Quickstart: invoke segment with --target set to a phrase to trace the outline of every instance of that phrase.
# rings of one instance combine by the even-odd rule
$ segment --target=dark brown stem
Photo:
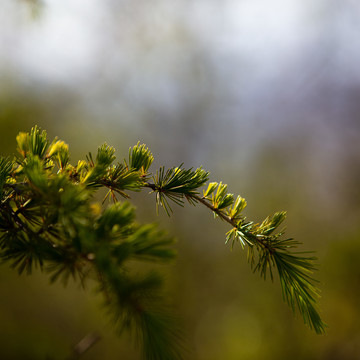
[[[197,195],[191,194],[193,195],[185,195],[189,198],[199,202],[211,210],[222,219],[228,223],[235,228],[238,228],[238,225],[236,221],[222,212],[221,210],[215,207],[208,201],[203,197]],[[255,242],[267,249],[271,255],[274,253],[274,249],[269,245],[267,241],[268,237],[259,235],[257,236],[251,233],[245,231],[245,234],[249,237]],[[162,191],[157,188],[155,184],[147,183],[143,186],[150,188],[154,191]]]
[[[191,198],[196,199],[194,200],[198,201],[210,209],[214,212],[221,218],[230,224],[234,227],[237,227],[237,225],[235,221],[233,219],[226,215],[220,210],[215,207],[204,198],[196,195],[191,195]]]
[[[230,224],[234,227],[238,227],[235,221],[228,216],[226,215],[220,210],[216,208],[204,198],[197,195],[188,195],[186,196],[190,198],[201,203],[217,214],[218,216]],[[143,186],[150,188],[154,191],[162,191],[159,189],[157,189],[156,184],[147,183]]]

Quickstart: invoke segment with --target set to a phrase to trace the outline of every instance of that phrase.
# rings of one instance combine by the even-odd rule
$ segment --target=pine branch
[[[310,276],[316,269],[315,263],[316,257],[300,256],[305,253],[292,252],[292,250],[302,244],[292,239],[279,239],[283,233],[273,234],[274,230],[283,222],[286,216],[286,212],[279,212],[264,220],[260,225],[245,221],[241,214],[246,205],[245,200],[239,196],[235,202],[233,195],[226,192],[227,184],[210,183],[203,197],[199,196],[194,190],[190,193],[182,193],[183,197],[186,197],[189,202],[194,203],[199,202],[211,210],[216,216],[230,224],[233,228],[227,233],[226,242],[232,241],[232,248],[237,240],[243,246],[248,245],[248,259],[254,272],[259,271],[262,277],[266,280],[267,273],[273,280],[273,268],[277,269],[284,299],[290,306],[295,313],[296,307],[302,316],[305,323],[317,333],[321,334],[325,332],[326,324],[322,321],[317,309],[316,302],[319,297],[319,291],[315,286],[316,281]],[[159,185],[148,183],[144,186],[151,188],[155,192],[162,192],[172,200],[171,194]],[[169,205],[157,198],[159,203],[165,208],[166,212]],[[257,260],[254,250],[257,249]],[[182,201],[177,199],[176,204]]]
[[[230,242],[233,246],[237,242],[248,249],[248,259],[254,271],[258,271],[264,280],[269,273],[272,280],[274,268],[278,273],[284,299],[294,311],[298,310],[306,323],[318,333],[324,333],[325,326],[318,313],[316,304],[318,293],[312,274],[316,270],[315,257],[293,251],[301,244],[293,239],[282,239],[282,232],[275,233],[287,215],[284,211],[276,213],[259,224],[248,221],[242,214],[247,202],[242,197],[227,193],[227,184],[211,182],[200,196],[200,190],[209,180],[209,172],[202,169],[185,169],[181,166],[168,169],[162,167],[153,174],[148,171],[155,157],[144,144],[139,143],[129,150],[129,159],[116,163],[115,149],[105,144],[99,147],[95,157],[90,153],[75,166],[70,164],[70,154],[68,145],[59,139],[48,142],[46,132],[34,126],[29,133],[20,133],[17,137],[19,155],[13,159],[0,157],[0,262],[8,262],[21,273],[31,273],[34,267],[49,273],[50,282],[61,280],[65,285],[70,277],[84,284],[90,277],[98,282],[98,288],[118,329],[132,329],[142,346],[143,357],[148,360],[177,360],[183,358],[184,349],[181,332],[166,308],[163,295],[163,285],[161,277],[152,271],[139,275],[133,273],[132,261],[167,262],[175,257],[174,240],[154,224],[138,224],[135,220],[135,211],[129,202],[119,202],[116,195],[129,199],[129,191],[138,191],[148,188],[155,194],[157,210],[162,207],[169,216],[172,211],[172,202],[183,207],[186,201],[193,205],[201,203],[232,228],[226,233],[226,243]],[[94,192],[104,187],[108,192],[102,205],[94,202]],[[114,204],[103,206],[106,199],[112,200]]]

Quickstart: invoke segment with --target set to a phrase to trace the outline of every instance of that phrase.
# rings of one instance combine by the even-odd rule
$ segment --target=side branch
[[[183,195],[186,197],[192,199],[201,203],[217,214],[217,215],[230,224],[234,227],[238,227],[235,221],[215,207],[210,203],[205,200],[205,198],[199,196],[194,194],[190,195]],[[161,192],[163,190],[162,189],[151,183],[147,183],[143,186],[149,188],[153,190],[154,192],[157,191]]]
[[[217,214],[218,216],[227,222],[234,227],[237,228],[238,225],[236,223],[233,219],[226,215],[218,209],[215,207],[204,198],[196,195],[193,195],[190,197],[201,203]]]
[[[267,250],[271,255],[276,251],[270,245],[267,240],[271,240],[269,236],[259,234],[255,235],[254,233],[239,228],[239,221],[237,221],[231,217],[227,215],[220,209],[216,207],[208,201],[207,201],[205,197],[202,197],[195,194],[183,194],[186,199],[191,203],[192,201],[201,203],[216,214],[220,218],[228,223],[236,230],[241,230],[247,238],[251,239],[255,244],[255,242]],[[147,183],[143,186],[150,188],[155,192],[162,192],[167,193],[163,189],[155,184]]]
[[[233,226],[234,229],[240,230],[239,225],[239,223],[229,216],[225,214],[219,209],[215,207],[204,198],[196,195],[192,195],[191,197],[197,201],[198,201],[210,209],[217,215],[222,219],[229,223],[229,224]],[[270,238],[266,236],[262,235],[256,235],[250,232],[242,230],[242,231],[248,238],[257,243],[268,251],[271,256],[275,251],[275,249],[269,245],[269,243],[265,240],[270,240]]]
[[[245,218],[240,214],[246,205],[245,200],[239,196],[235,201],[233,195],[226,192],[227,184],[210,183],[203,196],[199,195],[196,191],[187,191],[186,187],[180,184],[172,187],[162,186],[162,183],[155,180],[155,184],[147,183],[143,184],[157,194],[157,204],[163,206],[167,212],[169,208],[165,198],[166,197],[178,204],[183,205],[183,199],[187,199],[192,204],[199,202],[212,211],[217,216],[233,227],[226,235],[226,243],[230,241],[234,244],[238,240],[243,248],[248,244],[248,259],[254,271],[259,273],[265,279],[268,273],[273,280],[273,269],[277,270],[280,279],[284,300],[289,304],[293,311],[297,307],[305,322],[319,334],[324,333],[326,325],[322,321],[316,309],[316,300],[318,296],[318,290],[314,284],[316,281],[310,276],[316,268],[314,262],[316,257],[303,257],[291,250],[302,243],[291,239],[279,239],[283,232],[275,233],[275,231],[286,217],[286,212],[275,213],[272,217],[268,217],[260,224],[245,221]]]

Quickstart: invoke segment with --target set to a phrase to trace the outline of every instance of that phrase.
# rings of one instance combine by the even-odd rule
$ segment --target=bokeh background
[[[223,243],[227,226],[202,207],[175,208],[174,217],[156,216],[154,199],[145,192],[134,197],[139,221],[156,221],[177,237],[179,254],[176,264],[164,268],[169,298],[182,322],[187,335],[190,360],[311,359],[360,359],[360,228],[359,224],[360,210],[360,3],[354,0],[274,0],[270,2],[263,0],[41,0],[0,0],[0,145],[2,155],[15,154],[15,135],[36,124],[47,130],[50,138],[57,136],[70,144],[73,164],[105,142],[115,147],[120,158],[126,157],[128,148],[140,141],[146,143],[155,155],[153,170],[162,165],[168,166],[203,167],[211,172],[211,180],[227,182],[230,192],[243,195],[248,200],[247,217],[259,221],[278,210],[288,210],[287,233],[304,243],[302,250],[316,250],[320,271],[316,274],[321,289],[320,312],[329,326],[326,336],[316,336],[283,303],[278,282],[265,282],[251,272],[240,245],[232,251]],[[72,346],[89,333],[97,332],[102,339],[81,358],[85,359],[139,359],[139,354],[128,335],[117,337],[99,305],[101,301],[90,288],[85,292],[72,282],[64,289],[61,284],[49,286],[47,277],[39,273],[20,277],[6,265],[0,265],[0,359],[67,359]]]

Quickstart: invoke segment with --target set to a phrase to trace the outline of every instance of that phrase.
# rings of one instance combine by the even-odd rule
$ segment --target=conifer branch
[[[201,197],[197,195],[193,195],[192,198],[201,203],[211,210],[212,211],[219,217],[227,222],[235,228],[237,227],[237,225],[235,221],[230,217],[225,214],[221,211],[215,207],[203,197]]]
[[[34,267],[49,273],[50,281],[62,280],[65,285],[70,277],[83,283],[89,278],[95,279],[118,329],[134,329],[142,345],[144,359],[165,360],[179,360],[183,358],[183,346],[181,333],[164,305],[161,276],[151,271],[140,275],[135,275],[130,264],[134,260],[138,261],[165,262],[175,258],[174,240],[154,224],[138,224],[135,220],[135,211],[128,201],[119,202],[116,195],[129,199],[129,191],[139,191],[146,188],[155,193],[157,210],[162,207],[169,216],[172,211],[171,202],[184,207],[185,201],[193,205],[201,203],[232,227],[226,234],[226,243],[230,242],[233,247],[236,242],[248,249],[248,259],[254,271],[258,271],[265,280],[268,273],[272,280],[274,268],[278,273],[284,299],[294,311],[298,310],[306,323],[318,333],[324,333],[325,326],[319,315],[316,304],[318,293],[312,274],[316,269],[314,262],[317,258],[293,251],[300,243],[292,239],[282,239],[283,232],[275,232],[286,217],[285,211],[276,213],[259,224],[247,221],[243,214],[246,203],[245,198],[228,193],[226,184],[209,182],[201,197],[200,190],[208,181],[210,173],[202,169],[185,169],[181,166],[168,169],[162,167],[153,174],[148,171],[155,157],[144,144],[139,143],[129,150],[129,159],[115,164],[115,149],[105,144],[99,147],[95,157],[90,153],[75,165],[71,165],[68,145],[57,139],[50,143],[45,132],[35,126],[29,133],[20,133],[17,137],[19,155],[13,159],[0,157],[0,262],[8,262],[21,273],[30,273]],[[104,200],[112,200],[114,204],[105,206],[94,202],[94,193],[101,188],[109,190]]]
[[[230,224],[232,228],[226,235],[226,244],[231,240],[233,248],[235,241],[239,241],[242,247],[248,246],[248,259],[254,272],[259,271],[261,276],[266,279],[268,272],[273,281],[273,268],[277,269],[279,276],[284,299],[290,306],[295,313],[296,307],[302,316],[305,323],[317,333],[321,334],[325,332],[326,325],[321,319],[316,307],[316,302],[320,292],[315,286],[316,281],[310,276],[316,269],[314,263],[317,259],[312,256],[300,256],[305,253],[291,251],[302,243],[291,239],[279,239],[284,233],[272,234],[285,219],[287,212],[279,212],[267,218],[260,224],[249,222],[240,214],[246,206],[246,201],[238,195],[235,202],[233,195],[226,192],[227,185],[220,183],[210,183],[201,198],[196,192],[181,194],[191,203],[200,202],[212,211],[216,216]],[[155,192],[163,192],[171,199],[169,192],[173,189],[165,189],[158,185],[147,182],[144,186],[150,188]],[[163,206],[168,214],[169,204],[164,205],[158,197],[159,204]],[[254,250],[257,249],[257,260]],[[177,199],[177,204],[182,200]]]

